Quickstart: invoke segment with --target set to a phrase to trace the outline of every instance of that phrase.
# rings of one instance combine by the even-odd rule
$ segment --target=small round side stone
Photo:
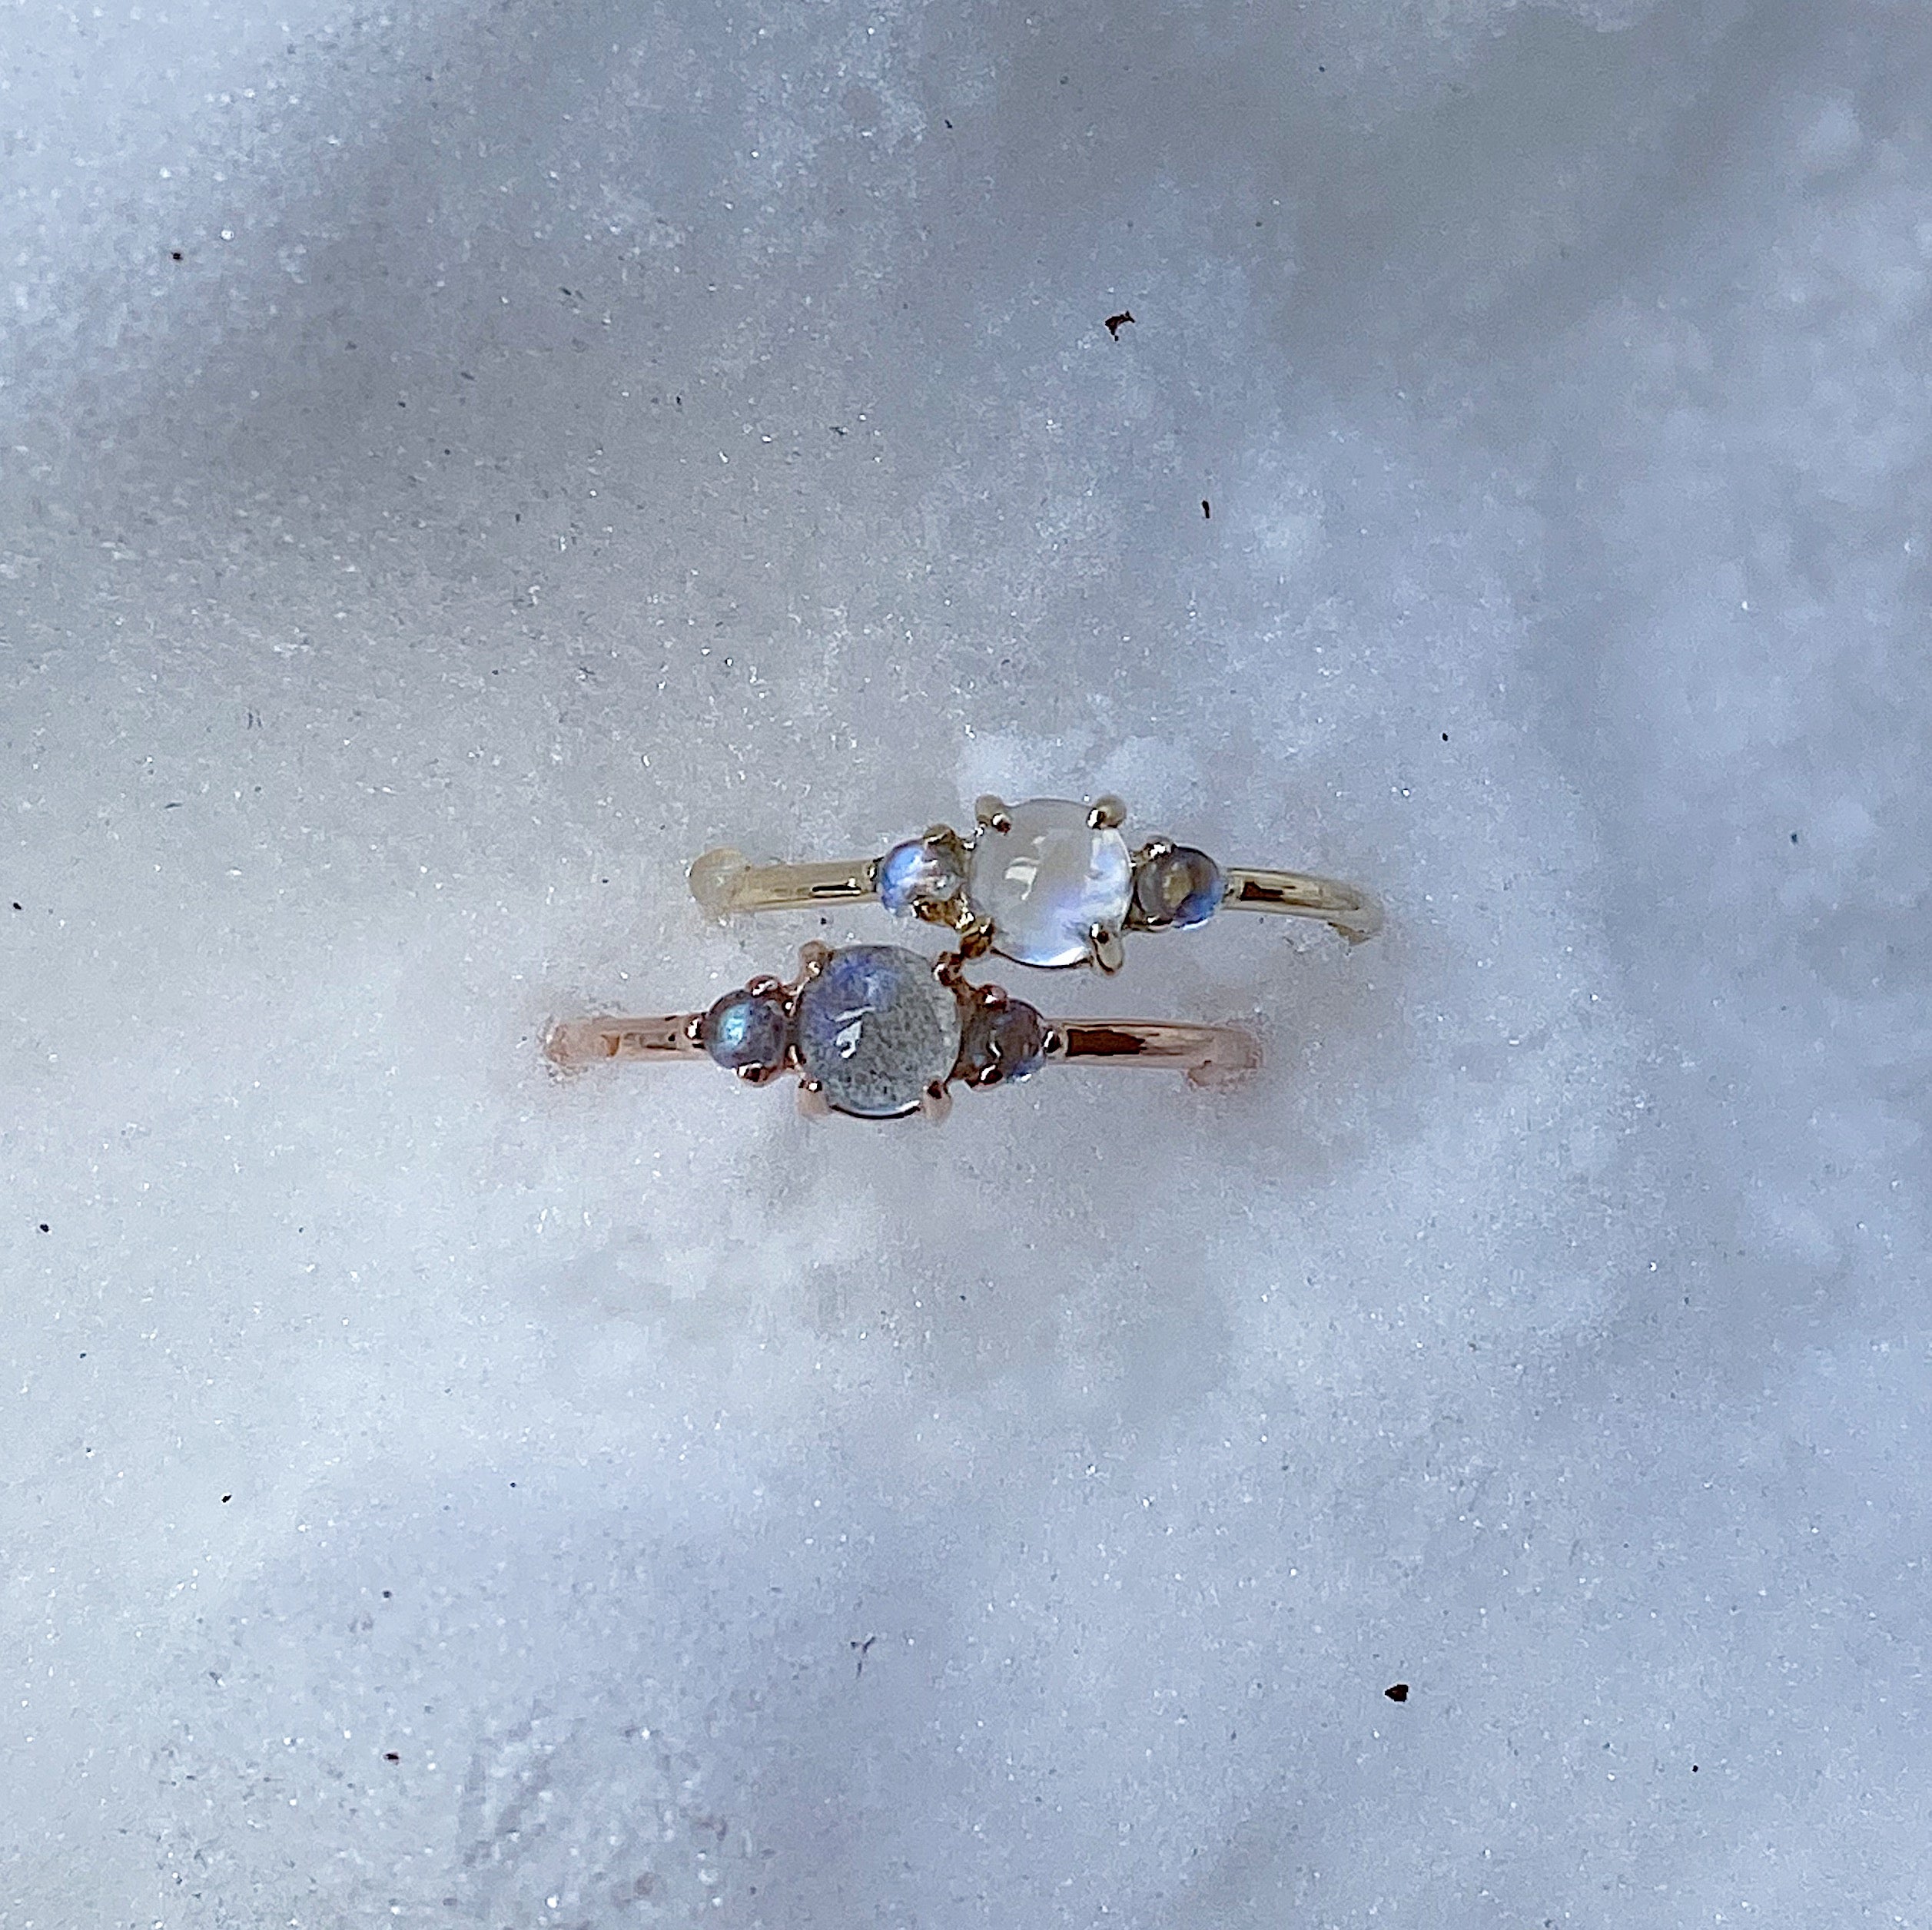
[[[877,879],[877,893],[886,910],[900,916],[915,913],[923,906],[943,904],[958,895],[964,882],[964,870],[956,853],[926,839],[910,840],[894,847],[880,863]]]
[[[707,1053],[719,1065],[731,1070],[768,1072],[777,1069],[784,1060],[787,1041],[787,1014],[782,999],[777,995],[741,990],[725,995],[705,1013],[699,1034]]]
[[[1134,890],[1136,909],[1146,924],[1158,928],[1189,929],[1207,921],[1220,907],[1226,892],[1226,879],[1218,864],[1205,851],[1182,846],[1143,863],[1136,874]]]
[[[960,1076],[976,1086],[1017,1083],[1032,1075],[1044,1062],[1049,1033],[1040,1012],[1027,1003],[1010,998],[998,1004],[980,1004],[971,1012],[964,1026],[958,1069]]]

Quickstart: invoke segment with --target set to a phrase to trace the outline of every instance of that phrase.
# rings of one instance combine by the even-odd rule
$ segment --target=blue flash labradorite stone
[[[1190,847],[1178,847],[1164,857],[1147,861],[1140,867],[1135,881],[1135,901],[1141,917],[1151,926],[1185,929],[1203,924],[1214,914],[1225,896],[1226,882],[1220,867],[1205,852]]]
[[[702,1041],[712,1060],[727,1069],[775,1070],[782,1064],[785,1053],[787,1023],[785,1005],[777,995],[739,991],[719,1000],[705,1015],[702,1028]]]
[[[1009,999],[1002,1006],[977,1006],[966,1022],[958,1070],[975,1085],[1016,1083],[1031,1076],[1044,1062],[1047,1036],[1046,1025],[1037,1010],[1022,1001]]]
[[[868,945],[838,950],[798,995],[795,1034],[805,1076],[818,1085],[828,1103],[836,1110],[867,1118],[891,1118],[915,1109],[928,1086],[948,1079],[955,1065],[961,1030],[958,1005],[953,993],[935,979],[931,961],[899,947]]]
[[[920,904],[944,903],[956,895],[964,881],[962,867],[951,852],[922,840],[910,840],[895,846],[880,862],[877,882],[878,895],[886,910],[898,915],[915,911]]]

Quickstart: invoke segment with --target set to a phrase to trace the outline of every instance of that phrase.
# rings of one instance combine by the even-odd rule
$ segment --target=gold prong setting
[[[942,824],[893,847],[876,864],[878,895],[887,910],[951,929],[961,952],[972,957],[989,951],[1045,970],[1088,965],[1110,975],[1121,969],[1120,939],[1125,930],[1188,930],[1213,916],[1229,890],[1223,870],[1207,853],[1157,835],[1130,853],[1121,832],[1128,811],[1118,796],[1106,793],[1085,804],[1039,798],[1012,805],[991,793],[975,801],[975,829],[966,837]]]
[[[930,922],[952,925],[971,915],[964,901],[968,862],[967,844],[949,827],[935,824],[918,837],[896,844],[877,862],[875,880],[876,894],[888,910],[898,915],[913,915]]]
[[[1098,924],[1090,928],[1087,934],[1089,953],[1092,963],[1105,975],[1112,976],[1122,970],[1125,962],[1124,950],[1119,929]]]
[[[1133,862],[1121,828],[1127,808],[1119,798],[1108,794],[1088,803],[1037,798],[1012,806],[996,798],[981,798],[975,808],[979,826],[970,843],[962,904],[986,930],[986,947],[1018,963],[1050,970],[1092,963],[1091,932],[1097,926],[1118,933],[1130,914],[1133,887]]]
[[[916,1113],[934,1122],[947,1116],[954,1083],[978,1089],[1025,1079],[1045,1061],[1051,1032],[1037,1010],[996,985],[974,985],[964,977],[965,954],[956,950],[932,960],[891,946],[832,948],[815,940],[801,948],[796,978],[788,983],[765,973],[685,1023],[685,1036],[745,1083],[762,1087],[788,1071],[798,1077],[800,1113],[815,1119],[835,1113],[878,1119]]]
[[[786,989],[775,979],[761,976],[741,990],[722,996],[686,1030],[715,1062],[753,1084],[775,1076],[788,1063],[791,1025],[790,998]]]
[[[961,987],[962,997],[971,1000],[963,1023],[961,1050],[954,1076],[974,1089],[1017,1083],[1029,1077],[1045,1062],[1051,1030],[1037,1010],[996,985]]]
[[[1192,929],[1209,920],[1227,896],[1227,880],[1221,867],[1204,851],[1159,837],[1149,841],[1134,854],[1133,897],[1128,918],[1132,928],[1151,930]]]

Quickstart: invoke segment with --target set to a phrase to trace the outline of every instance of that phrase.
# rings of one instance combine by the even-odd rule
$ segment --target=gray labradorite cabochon
[[[890,1118],[915,1110],[928,1086],[949,1077],[958,1057],[961,1032],[960,1010],[954,993],[935,978],[931,962],[909,950],[891,946],[861,946],[835,951],[821,973],[808,981],[798,995],[795,1036],[805,1077],[817,1084],[832,1109],[864,1118]]]

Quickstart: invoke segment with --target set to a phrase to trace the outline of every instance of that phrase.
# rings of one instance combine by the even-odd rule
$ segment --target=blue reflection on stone
[[[1137,907],[1148,924],[1163,928],[1187,929],[1203,924],[1213,916],[1225,897],[1226,879],[1218,864],[1206,853],[1193,847],[1177,847],[1168,854],[1144,863],[1135,882]]]
[[[935,979],[931,961],[899,947],[868,945],[838,951],[801,991],[797,1005],[797,1038],[804,1071],[835,1109],[865,1117],[891,1117],[915,1109],[928,1086],[946,1079],[954,1065],[960,1037],[960,1013],[954,993]]]
[[[915,911],[920,904],[943,903],[956,895],[964,880],[962,867],[951,852],[922,840],[911,840],[895,846],[880,862],[876,886],[879,899],[888,910],[898,915]]]
[[[1023,1001],[1009,999],[1002,1006],[979,1006],[967,1021],[958,1069],[975,1085],[1017,1083],[1031,1076],[1044,1063],[1048,1034],[1044,1022],[1037,1010]]]
[[[775,994],[741,991],[726,995],[712,1006],[704,1019],[702,1036],[705,1049],[715,1063],[730,1069],[775,1070],[784,1061],[788,1020],[783,1001]]]

